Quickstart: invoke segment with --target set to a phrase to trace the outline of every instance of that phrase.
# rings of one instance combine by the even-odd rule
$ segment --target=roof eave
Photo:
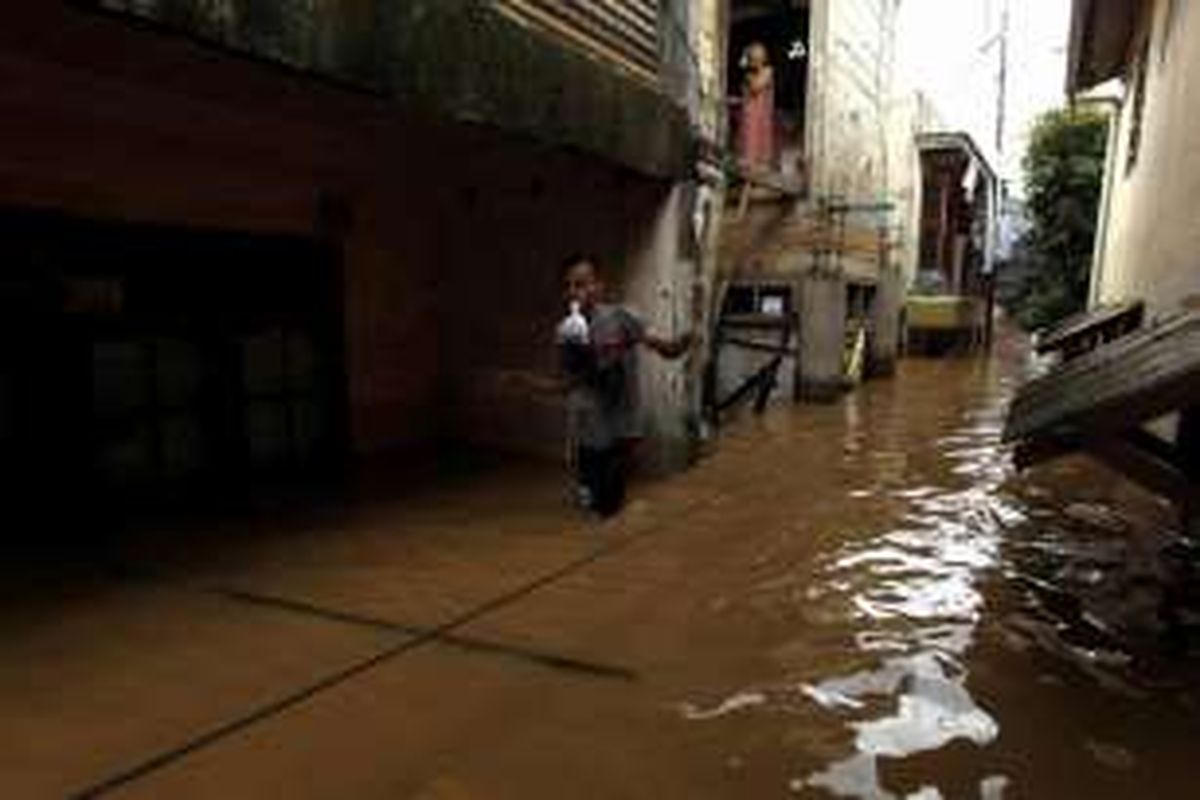
[[[916,136],[916,144],[919,151],[944,149],[956,147],[968,153],[971,157],[984,171],[994,183],[997,179],[996,172],[988,159],[970,134],[964,131],[938,131],[921,133]]]
[[[1066,93],[1072,96],[1124,74],[1126,70],[1130,45],[1135,33],[1140,0],[1073,0],[1066,80]]]

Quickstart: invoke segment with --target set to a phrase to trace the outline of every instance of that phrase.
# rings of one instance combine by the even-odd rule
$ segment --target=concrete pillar
[[[871,341],[870,364],[871,376],[887,376],[894,373],[900,345],[900,313],[904,297],[902,277],[899,270],[891,266],[881,271],[876,289],[873,306],[870,310],[873,333]]]
[[[695,461],[714,433],[709,427],[704,407],[705,377],[711,346],[718,280],[722,211],[725,206],[725,186],[723,173],[714,173],[705,177],[697,188],[696,202],[692,211],[692,230],[696,259],[696,270],[692,278],[689,313],[691,330],[696,339],[693,353],[687,366],[688,428],[691,450],[688,460]]]
[[[810,4],[808,62],[808,80],[805,121],[806,126],[805,137],[809,168],[810,194],[815,198],[829,195],[831,182],[830,145],[828,136],[832,78],[832,63],[834,56],[830,17],[834,13],[833,0],[814,0]]]
[[[843,368],[846,328],[846,282],[840,272],[828,268],[814,267],[807,272],[801,284],[800,321],[801,334],[800,399],[812,402],[829,402],[840,396],[844,389]]]
[[[624,296],[629,306],[642,315],[649,331],[664,338],[674,338],[691,329],[692,320],[691,307],[697,264],[681,246],[687,226],[691,224],[690,191],[686,184],[677,184],[666,191],[655,216],[633,233],[627,257],[628,270]],[[640,465],[651,473],[662,474],[684,469],[689,463],[692,445],[688,422],[691,405],[689,394],[694,381],[688,380],[688,360],[669,361],[643,349],[639,385],[645,439],[640,455]]]

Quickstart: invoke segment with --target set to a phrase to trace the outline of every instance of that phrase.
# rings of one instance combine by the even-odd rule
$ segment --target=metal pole
[[[996,143],[997,153],[1002,156],[1004,152],[1004,137],[1006,121],[1008,67],[1008,54],[1010,15],[1010,0],[1004,0],[1001,23],[1000,38],[1000,61],[997,116],[996,123]]]

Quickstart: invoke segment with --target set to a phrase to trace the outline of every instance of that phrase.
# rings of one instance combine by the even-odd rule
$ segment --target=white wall
[[[1195,115],[1200,106],[1200,3],[1175,1],[1175,19],[1168,19],[1168,2],[1157,0],[1143,21],[1143,33],[1151,35],[1141,149],[1136,165],[1127,172],[1134,93],[1130,85],[1125,94],[1115,155],[1106,243],[1097,261],[1098,298],[1102,303],[1141,298],[1147,301],[1152,317],[1190,306],[1200,308],[1200,128]]]
[[[893,262],[899,268],[901,284],[904,288],[910,286],[917,273],[919,256],[920,215],[922,198],[922,179],[920,155],[916,145],[916,138],[919,134],[947,130],[942,116],[929,98],[919,91],[908,91],[896,99],[888,119],[889,159],[889,195],[897,209],[892,216],[892,238],[896,246],[893,252]]]
[[[817,194],[843,196],[855,202],[873,202],[881,197],[888,155],[886,145],[886,117],[891,85],[893,0],[828,0],[814,5],[814,16],[823,17],[823,26],[814,34],[822,37],[814,41],[822,87],[815,96],[821,107],[812,124],[821,126],[824,148],[816,168]]]

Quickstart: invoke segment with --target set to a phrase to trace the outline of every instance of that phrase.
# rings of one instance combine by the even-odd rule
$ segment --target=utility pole
[[[1010,28],[1010,0],[1004,0],[1002,10],[1001,27],[999,35],[999,51],[1000,57],[996,122],[996,146],[998,154],[1003,155],[1007,105],[1008,57],[1009,34]]]
[[[1002,0],[1000,26],[998,32],[991,36],[987,40],[979,49],[979,53],[986,53],[997,45],[999,58],[997,95],[995,119],[995,141],[997,153],[1003,156],[1004,148],[1004,136],[1006,131],[1009,57],[1010,19],[1010,0]],[[985,8],[985,16],[991,23],[992,7],[990,1]]]

